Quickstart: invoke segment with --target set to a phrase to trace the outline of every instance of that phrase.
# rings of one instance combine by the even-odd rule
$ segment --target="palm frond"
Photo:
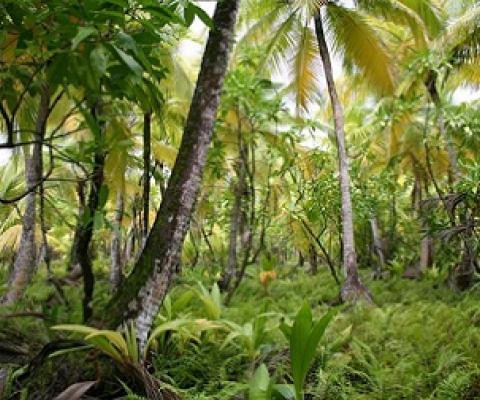
[[[329,3],[327,10],[327,26],[336,51],[343,54],[348,61],[352,62],[364,73],[367,80],[382,93],[392,93],[394,88],[393,67],[393,63],[391,58],[375,29],[369,24],[367,18],[361,13],[355,10]]]
[[[439,49],[446,49],[453,52],[453,62],[459,65],[472,59],[479,55],[480,55],[480,5],[477,5],[468,11],[449,25],[444,35],[438,38],[435,47]]]
[[[441,9],[434,4],[431,0],[396,0],[396,2],[402,4],[409,9],[414,11],[418,15],[422,21],[428,33],[430,38],[434,38],[438,36],[442,30],[443,26],[442,17],[441,13]]]
[[[320,67],[318,57],[318,47],[314,33],[309,26],[303,26],[299,33],[300,35],[297,41],[298,45],[297,50],[292,63],[291,73],[293,77],[297,111],[305,110],[308,106],[316,97],[315,93],[319,83]]]

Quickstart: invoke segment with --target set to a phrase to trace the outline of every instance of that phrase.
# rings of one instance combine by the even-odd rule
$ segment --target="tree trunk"
[[[73,238],[73,242],[70,253],[70,257],[68,266],[68,270],[71,271],[70,275],[76,278],[81,276],[81,269],[77,259],[77,255],[76,250],[78,245],[79,235],[78,237],[79,230],[79,226],[81,222],[81,218],[85,211],[86,207],[86,199],[85,188],[86,184],[85,181],[79,181],[76,188],[79,204],[78,202],[78,207],[77,226],[75,230]]]
[[[316,275],[318,272],[318,259],[316,250],[314,245],[312,243],[309,247],[309,253],[308,251],[309,256],[310,272],[312,275]]]
[[[94,285],[94,276],[89,249],[93,234],[95,213],[98,209],[100,192],[104,179],[105,151],[103,147],[103,141],[101,137],[104,133],[104,125],[100,124],[99,133],[94,136],[96,141],[90,190],[86,208],[80,218],[76,233],[77,239],[75,251],[75,257],[81,268],[82,272],[84,289],[83,308],[83,320],[88,320],[92,314],[91,301],[93,297]],[[98,122],[99,105],[91,108],[92,117]]]
[[[373,241],[374,251],[377,256],[378,261],[378,265],[375,266],[374,270],[374,274],[376,278],[381,277],[382,272],[385,268],[385,255],[383,243],[378,225],[378,221],[376,215],[373,215],[370,219],[370,223],[372,234]]]
[[[304,267],[305,262],[305,258],[302,252],[300,251],[298,251],[298,259],[297,266],[300,267]]]
[[[107,306],[108,314],[104,319],[106,326],[117,327],[124,321],[135,319],[140,346],[144,347],[149,331],[174,275],[179,259],[185,235],[188,229],[194,205],[200,186],[207,155],[211,140],[224,79],[228,65],[229,54],[233,37],[237,12],[240,0],[219,1],[213,18],[214,26],[209,36],[177,159],[166,192],[143,250],[132,272]]]
[[[425,83],[425,84],[429,94],[435,106],[437,113],[437,121],[439,130],[443,140],[444,140],[449,159],[450,171],[450,175],[455,183],[461,176],[458,164],[458,155],[456,147],[448,133],[445,126],[445,121],[444,112],[440,96],[438,92],[436,80],[437,80],[437,73],[431,70]]]
[[[143,241],[147,238],[149,229],[150,189],[150,172],[151,150],[151,113],[147,111],[144,115],[143,147],[143,207]]]
[[[421,275],[428,269],[432,267],[433,263],[433,240],[428,231],[421,241],[419,271]],[[425,226],[426,230],[429,228]]]
[[[321,13],[319,11],[315,17],[315,27],[319,50],[323,65],[334,118],[334,128],[336,136],[339,168],[339,175],[341,199],[341,211],[343,235],[342,234],[343,246],[343,263],[346,280],[341,290],[341,296],[343,301],[350,302],[355,302],[361,298],[371,301],[371,296],[367,289],[360,280],[358,273],[354,236],[353,213],[350,191],[349,162],[345,142],[344,121],[343,110],[337,92],[334,80],[331,60],[327,44],[325,38]]]
[[[9,283],[9,290],[5,295],[2,302],[5,304],[11,304],[20,298],[23,292],[31,280],[36,266],[36,243],[35,239],[36,223],[36,188],[43,178],[42,152],[43,142],[45,135],[46,126],[50,110],[50,94],[48,88],[45,86],[41,92],[40,102],[37,115],[35,127],[35,142],[30,156],[25,153],[25,161],[26,165],[25,170],[26,188],[29,192],[25,199],[26,205],[22,225],[22,231],[19,250],[14,264],[12,274]]]
[[[122,237],[122,224],[124,208],[123,194],[121,190],[117,193],[115,214],[113,228],[114,228],[113,237],[111,245],[111,259],[110,282],[111,286],[115,291],[118,287],[122,279],[122,265],[123,267],[121,251]]]
[[[221,281],[220,286],[223,290],[227,290],[230,286],[231,280],[235,278],[237,274],[237,246],[239,231],[239,227],[242,217],[242,198],[244,194],[245,187],[243,162],[239,159],[236,167],[237,181],[234,187],[234,203],[232,207],[230,219],[230,229],[228,253],[227,267],[224,275]]]

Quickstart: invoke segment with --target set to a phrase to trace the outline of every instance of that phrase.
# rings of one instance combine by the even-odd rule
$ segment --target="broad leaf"
[[[92,27],[80,27],[78,28],[78,32],[76,35],[72,40],[71,49],[74,50],[78,47],[78,45],[88,37],[97,33],[96,29]]]

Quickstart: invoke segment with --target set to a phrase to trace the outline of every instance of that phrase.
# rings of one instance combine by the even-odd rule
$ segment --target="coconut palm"
[[[388,93],[393,91],[393,73],[390,56],[383,45],[375,28],[369,22],[367,15],[336,2],[323,0],[300,0],[289,2],[251,0],[247,5],[244,18],[255,21],[254,25],[250,25],[243,41],[250,41],[265,36],[269,38],[267,49],[267,57],[276,66],[286,61],[291,64],[292,83],[290,87],[295,93],[297,110],[306,110],[317,97],[319,83],[318,72],[320,59],[322,64],[333,113],[334,130],[336,139],[339,167],[339,179],[341,198],[341,212],[343,236],[343,262],[346,279],[341,292],[344,301],[355,301],[362,297],[371,300],[367,288],[362,284],[358,275],[353,224],[353,215],[350,191],[349,160],[346,147],[343,108],[337,92],[333,71],[332,60],[327,40],[331,40],[334,48],[345,56],[346,62],[355,66],[379,93]]]
[[[445,144],[449,159],[450,167],[450,174],[455,182],[460,176],[457,149],[445,126],[444,98],[446,89],[451,91],[457,89],[460,84],[478,83],[480,76],[479,72],[480,59],[479,55],[480,39],[480,6],[477,2],[468,0],[462,1],[446,1],[443,8],[439,7],[436,3],[429,0],[423,0],[414,2],[405,0],[385,1],[357,0],[358,5],[377,15],[382,16],[385,20],[406,26],[413,33],[412,40],[403,43],[404,50],[402,56],[410,67],[399,88],[399,94],[418,89],[422,85],[426,90],[436,109],[438,128]],[[444,85],[452,75],[456,81],[456,85]],[[452,74],[452,66],[457,73]]]

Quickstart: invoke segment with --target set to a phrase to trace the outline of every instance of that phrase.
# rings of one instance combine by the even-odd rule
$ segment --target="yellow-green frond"
[[[315,35],[309,26],[304,26],[300,32],[300,36],[297,41],[297,50],[292,65],[291,73],[293,78],[297,110],[305,110],[308,106],[317,96],[317,90],[321,73],[318,56],[318,47]]]
[[[368,81],[381,93],[392,93],[394,89],[393,64],[392,60],[375,29],[369,25],[367,18],[360,12],[331,3],[328,5],[328,25],[335,48],[338,52],[343,53],[347,60],[354,63],[363,73]]]
[[[478,53],[478,48],[480,45],[480,5],[477,5],[468,11],[450,24],[443,36],[438,39],[436,46],[439,49],[450,49],[455,50],[463,47],[472,48],[476,48]]]
[[[156,160],[165,164],[171,169],[175,163],[178,152],[175,148],[159,142],[157,142],[152,144],[152,152]]]

